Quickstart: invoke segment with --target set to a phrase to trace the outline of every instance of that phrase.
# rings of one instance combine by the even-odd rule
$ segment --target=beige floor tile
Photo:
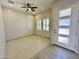
[[[50,39],[48,39],[38,36],[29,36],[31,37],[26,37],[14,40],[8,41],[7,43],[6,54],[7,58],[5,59],[29,59],[42,49],[48,45],[49,45],[50,41]]]

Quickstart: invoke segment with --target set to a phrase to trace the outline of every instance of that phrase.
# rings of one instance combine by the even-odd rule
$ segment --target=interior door
[[[59,11],[59,13],[58,20],[59,18],[58,24],[59,22],[58,26],[56,34],[57,34],[57,38],[55,42],[55,44],[56,44],[65,48],[75,51],[75,45],[74,38],[75,38],[74,34],[75,32],[73,28],[75,27],[73,26],[75,23],[72,18],[74,17],[71,17],[75,15],[72,15],[74,11],[72,13],[72,8],[69,8],[64,10]]]

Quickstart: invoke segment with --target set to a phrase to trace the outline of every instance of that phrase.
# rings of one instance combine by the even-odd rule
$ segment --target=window
[[[41,30],[41,23],[42,25],[41,21],[42,20],[37,20],[37,30]]]
[[[58,37],[58,41],[63,43],[68,44],[70,42],[68,40],[70,39],[65,37],[59,36]]]
[[[37,30],[40,30],[49,31],[49,18],[41,20],[37,20]]]
[[[69,35],[69,33],[70,33],[68,28],[59,28],[59,34]]]
[[[46,30],[46,20],[43,20],[43,30]]]
[[[70,24],[70,18],[66,19],[68,18],[64,19],[59,19],[59,26],[69,26]]]
[[[62,43],[68,44],[69,42],[70,29],[70,25],[71,17],[70,19],[71,13],[71,8],[67,9],[66,9],[59,12],[59,26],[58,35],[59,33],[58,37],[58,41]]]
[[[59,12],[59,17],[70,16],[71,14],[71,8],[67,9],[66,9]]]
[[[49,19],[44,19],[43,22],[43,30],[45,31],[49,31]]]

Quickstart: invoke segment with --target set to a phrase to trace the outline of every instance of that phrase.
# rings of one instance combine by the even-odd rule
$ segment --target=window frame
[[[48,18],[44,19],[43,19],[42,23],[43,23],[42,27],[43,26],[42,30],[43,28],[43,31],[50,31],[50,19]],[[48,26],[48,30],[46,29]],[[47,22],[48,19],[48,24]],[[44,23],[45,20],[45,25]],[[45,30],[44,28],[45,26]]]
[[[37,23],[39,20],[36,21],[36,27],[37,31],[41,30],[39,31],[44,31],[49,32],[50,30],[50,18],[46,18],[44,19],[40,19],[41,21],[41,29],[38,29],[38,24]],[[48,28],[48,30],[46,30],[47,26]],[[48,24],[47,22],[48,19]],[[45,24],[44,23],[45,20]],[[45,25],[45,29],[44,28]]]
[[[36,26],[37,30],[42,30],[42,20],[41,19],[36,21],[38,22],[36,23],[37,25]]]

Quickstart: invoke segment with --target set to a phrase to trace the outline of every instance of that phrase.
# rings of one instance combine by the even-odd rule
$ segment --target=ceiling
[[[14,2],[16,2],[11,6],[10,7],[8,0],[2,0],[2,5],[6,7],[7,7],[21,11],[23,11],[24,13],[25,9],[21,8],[22,4],[20,3],[25,3],[25,2],[33,4],[31,5],[34,6],[38,7],[35,12],[36,14],[39,13],[40,13],[47,10],[51,8],[52,1],[53,2],[55,1],[53,0],[10,0]],[[25,13],[31,13],[32,14],[34,12],[30,11]]]

